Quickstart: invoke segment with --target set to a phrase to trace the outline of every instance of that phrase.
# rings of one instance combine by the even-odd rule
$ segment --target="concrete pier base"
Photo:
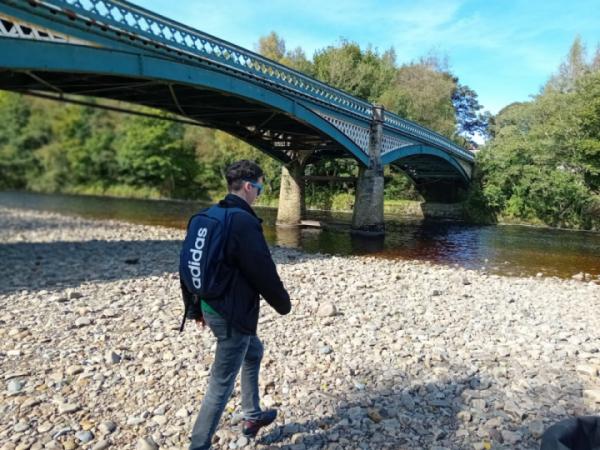
[[[466,219],[465,203],[444,203],[426,202],[420,204],[422,212],[424,218],[431,220],[441,220],[462,221]]]
[[[282,167],[280,191],[276,224],[279,226],[289,226],[293,227],[300,226],[302,220],[305,214],[304,181],[302,178],[304,174],[304,165],[295,160]]]
[[[385,234],[383,207],[384,189],[384,177],[381,171],[361,167],[359,170],[359,176],[353,213],[351,232],[354,234],[368,236],[380,236]]]

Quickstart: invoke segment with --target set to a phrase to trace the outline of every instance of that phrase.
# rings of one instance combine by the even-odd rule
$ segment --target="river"
[[[275,226],[276,209],[258,207],[257,212],[264,220],[265,235],[270,244],[298,248],[311,253],[317,252],[340,255],[369,255],[394,259],[424,260],[441,264],[456,264],[464,268],[481,269],[493,274],[516,276],[553,276],[568,278],[580,272],[588,273],[600,280],[600,233],[510,225],[476,226],[462,223],[430,222],[408,217],[386,215],[387,232],[384,239],[375,240],[353,237],[348,231],[352,214],[309,211],[307,219],[324,222],[326,228],[307,228],[299,229],[279,228]],[[121,220],[134,223],[184,228],[190,215],[205,204],[198,202],[124,199],[88,196],[34,194],[21,192],[0,192],[0,206],[48,211],[91,218]]]

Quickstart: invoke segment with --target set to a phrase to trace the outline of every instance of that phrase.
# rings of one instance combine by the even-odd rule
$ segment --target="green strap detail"
[[[208,303],[203,300],[201,300],[201,307],[203,314],[215,315],[219,315],[219,313],[211,307]]]

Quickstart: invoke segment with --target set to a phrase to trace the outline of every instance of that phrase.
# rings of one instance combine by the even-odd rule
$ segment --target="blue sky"
[[[297,0],[293,1],[255,0],[225,0],[206,2],[186,0],[135,0],[139,5],[246,48],[254,50],[259,37],[275,30],[284,39],[288,49],[302,47],[310,59],[315,50],[334,44],[343,38],[356,42],[364,48],[370,43],[381,51],[393,46],[396,50],[398,63],[409,62],[432,51],[448,57],[451,71],[479,94],[480,102],[493,113],[515,101],[524,101],[537,92],[564,58],[576,35],[580,35],[591,55],[600,41],[600,0],[367,0]]]

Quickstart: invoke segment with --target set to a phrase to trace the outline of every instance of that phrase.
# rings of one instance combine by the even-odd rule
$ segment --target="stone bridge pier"
[[[381,150],[383,134],[383,108],[376,105],[373,109],[373,119],[371,125],[369,147],[369,167],[359,167],[359,172],[351,230],[353,234],[368,236],[382,236],[385,232],[383,213],[384,183],[383,168],[381,160]],[[291,227],[300,226],[306,212],[304,192],[305,185],[304,174],[306,162],[312,153],[306,152],[295,152],[294,157],[291,162],[282,167],[280,192],[277,219],[277,225]]]
[[[282,167],[280,189],[277,217],[276,225],[281,226],[296,227],[301,225],[301,221],[304,219],[306,211],[305,200],[305,190],[304,171],[306,166],[306,162],[313,152],[295,152],[294,157],[291,162]]]
[[[383,166],[381,160],[381,151],[382,145],[384,112],[383,107],[375,105],[373,109],[373,119],[370,126],[369,153],[369,167],[359,167],[359,175],[356,190],[356,195],[352,221],[351,232],[356,235],[373,236],[382,236],[385,232],[383,211],[384,213],[384,181]]]

